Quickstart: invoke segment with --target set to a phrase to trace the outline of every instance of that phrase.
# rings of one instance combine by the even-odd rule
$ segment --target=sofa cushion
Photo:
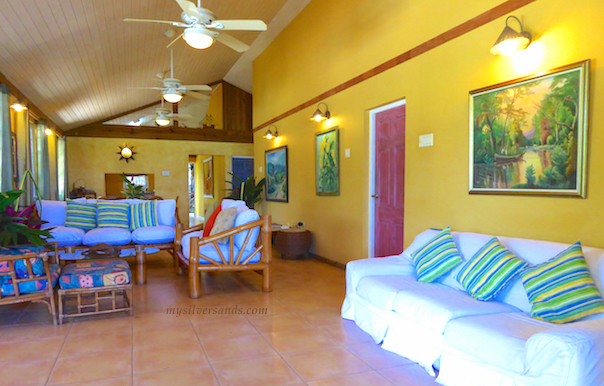
[[[53,237],[48,239],[49,242],[57,241],[59,247],[77,246],[82,245],[82,241],[85,234],[86,233],[83,229],[63,226],[57,226],[49,231],[52,236]]]
[[[604,312],[604,302],[599,293],[591,276],[584,257],[580,242],[577,242],[547,262],[531,267],[520,274],[528,296],[533,306],[531,316],[535,318],[555,323],[566,323],[588,315]]]
[[[433,283],[422,283],[417,281],[415,276],[394,275],[392,276],[367,276],[360,279],[356,288],[357,294],[362,298],[378,308],[390,311],[392,310],[394,300],[397,294],[401,291],[420,291],[428,289],[447,289],[444,285]]]
[[[158,225],[162,225],[172,227],[174,226],[175,221],[176,201],[172,199],[165,200],[156,200],[158,220]]]
[[[84,203],[71,201],[67,201],[66,217],[65,226],[79,228],[84,230],[88,230],[96,228],[96,222],[97,208],[96,203]]]
[[[433,282],[450,271],[458,265],[462,263],[462,259],[452,238],[450,228],[447,227],[424,245],[413,253],[411,257],[417,273],[417,280],[421,282],[428,283]]]
[[[48,290],[48,282],[47,278],[45,278],[34,281],[19,283],[18,286],[20,294],[29,294]],[[13,282],[11,278],[5,278],[2,282],[0,289],[1,296],[14,296],[15,294]],[[61,271],[61,267],[57,264],[51,264],[49,265],[51,277],[51,282],[53,287],[55,286],[59,277]]]
[[[520,311],[516,308],[501,302],[487,302],[479,301],[473,298],[466,293],[444,286],[440,288],[428,288],[423,290],[411,291],[399,291],[394,299],[392,309],[402,316],[412,320],[416,323],[439,334],[442,334],[446,325],[450,320],[461,317],[477,315],[516,312]]]
[[[67,213],[67,205],[66,201],[41,200],[41,207],[37,200],[36,202],[36,206],[41,219],[43,221],[48,222],[42,226],[44,227],[59,226],[64,226],[65,224]]]
[[[113,227],[117,228],[121,228],[129,230],[129,220],[128,222],[129,206],[127,203],[121,202],[99,201],[97,204],[97,222],[99,228]]]
[[[232,207],[230,208],[221,210],[216,219],[212,228],[210,232],[210,236],[232,229],[234,225],[235,220],[237,213],[237,207]],[[220,244],[226,244],[229,240],[228,236],[217,241]]]
[[[245,231],[237,233],[234,237],[234,243],[237,248],[243,248],[247,252],[252,252],[255,248],[255,243],[257,238],[260,231],[260,227],[256,227],[251,230],[251,234],[248,242],[245,246],[243,245],[246,239],[247,235],[249,231]],[[258,212],[252,209],[246,209],[236,215],[234,226],[237,227],[251,223],[260,219]]]
[[[101,287],[115,285],[121,285],[130,283],[131,279],[131,272],[128,263],[123,260],[113,260],[111,261],[95,261],[70,264],[66,265],[59,279],[59,286],[63,289]]]
[[[143,227],[135,229],[132,233],[132,241],[136,244],[157,244],[170,243],[174,241],[175,235],[175,230],[173,227],[162,225],[151,227]]]
[[[535,320],[522,313],[505,313],[464,317],[452,320],[445,326],[444,338],[447,345],[485,363],[499,367],[503,367],[511,371],[525,373],[526,341],[533,335],[553,327],[551,323]]]
[[[129,216],[130,226],[130,230],[133,231],[138,228],[143,227],[156,226],[158,225],[157,218],[157,209],[156,200],[152,200],[136,204],[130,205]]]
[[[92,246],[103,243],[114,246],[128,245],[131,241],[131,233],[127,230],[119,228],[95,228],[95,229],[88,231],[84,236],[82,241],[85,246]]]
[[[485,244],[464,266],[457,276],[457,279],[472,297],[484,301],[488,301],[492,299],[508,285],[516,275],[528,265],[526,262],[518,258],[501,244],[494,236],[490,241]]]

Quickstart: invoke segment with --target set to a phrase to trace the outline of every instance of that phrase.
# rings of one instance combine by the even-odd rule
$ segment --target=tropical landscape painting
[[[554,70],[546,74],[470,92],[470,193],[529,194],[574,195],[584,197],[587,101],[587,79],[589,68],[589,61]]]
[[[316,193],[320,196],[335,196],[339,195],[339,150],[338,127],[334,127],[315,134],[316,160]]]
[[[287,145],[277,148],[265,151],[266,173],[266,200],[271,201],[288,202],[288,166]]]

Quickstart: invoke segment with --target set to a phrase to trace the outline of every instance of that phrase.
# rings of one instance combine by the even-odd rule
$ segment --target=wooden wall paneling
[[[252,131],[252,95],[227,82],[222,82],[223,90],[223,112],[224,128],[225,130]]]

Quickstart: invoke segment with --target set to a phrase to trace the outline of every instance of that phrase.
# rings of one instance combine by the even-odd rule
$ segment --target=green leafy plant
[[[233,188],[226,191],[230,192],[228,198],[245,201],[247,206],[251,209],[253,209],[255,204],[260,200],[260,196],[264,187],[265,179],[263,178],[256,184],[254,176],[249,176],[245,182],[240,178],[234,174],[229,172],[238,182],[227,181],[225,182],[232,184]]]
[[[145,191],[144,186],[140,185],[136,185],[129,180],[124,173],[120,174],[122,179],[127,186],[121,191],[124,196],[129,199],[140,199],[144,197]]]
[[[20,197],[24,192],[23,190],[13,190],[5,193],[0,193],[0,245],[4,246],[24,244],[30,243],[36,246],[42,245],[46,242],[46,238],[51,237],[50,232],[39,229],[44,222],[33,216],[35,206],[32,205],[18,212],[18,201]]]

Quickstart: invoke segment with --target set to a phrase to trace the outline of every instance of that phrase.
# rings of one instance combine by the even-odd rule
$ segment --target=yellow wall
[[[290,203],[262,203],[262,210],[273,215],[273,221],[282,223],[303,221],[313,233],[313,253],[341,262],[366,257],[368,249],[369,151],[369,110],[396,100],[407,99],[406,137],[405,246],[419,233],[427,228],[451,226],[455,230],[568,242],[581,239],[584,245],[604,247],[601,224],[604,213],[604,154],[598,150],[604,147],[604,31],[601,22],[604,18],[604,3],[600,0],[551,0],[534,2],[514,12],[544,49],[543,59],[532,69],[516,70],[510,58],[492,56],[488,51],[506,24],[503,17],[325,100],[334,117],[331,122],[318,124],[308,120],[316,105],[276,122],[280,137],[272,143],[262,138],[265,129],[256,133],[254,151],[256,166],[264,165],[264,151],[272,147],[289,145]],[[579,61],[592,58],[587,168],[587,199],[568,198],[468,195],[468,91]],[[313,0],[254,62],[254,127],[339,84],[497,5],[504,1],[422,0],[372,2],[367,0]],[[334,125],[340,126],[341,195],[337,197],[318,197],[315,193],[314,133]],[[434,133],[434,147],[418,148],[418,135]],[[366,28],[359,25],[359,20],[379,21]],[[351,158],[344,158],[345,148],[351,149]]]
[[[207,115],[211,115],[213,119],[214,127],[216,129],[224,129],[223,116],[223,87],[220,83],[212,93],[208,107],[207,111]]]
[[[231,155],[252,155],[252,144],[210,142],[155,140],[102,138],[67,137],[66,146],[68,165],[68,184],[70,191],[77,180],[77,186],[84,185],[88,189],[96,190],[97,195],[105,195],[105,173],[128,173],[155,174],[155,190],[157,195],[167,199],[179,197],[179,214],[182,222],[188,224],[188,194],[187,171],[189,156],[197,154],[225,155],[225,170],[231,170]],[[116,153],[125,143],[133,147],[135,160],[127,163],[120,158]],[[170,176],[163,176],[161,171],[170,171]]]

